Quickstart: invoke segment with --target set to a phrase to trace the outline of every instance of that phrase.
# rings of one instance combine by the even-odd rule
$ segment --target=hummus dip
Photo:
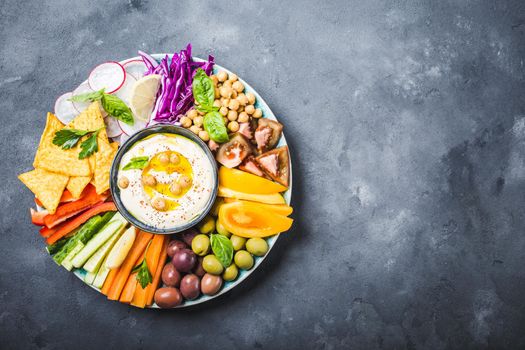
[[[123,156],[119,165],[118,180],[121,201],[130,214],[140,221],[155,228],[164,229],[179,227],[192,221],[204,210],[212,194],[214,182],[212,164],[203,149],[196,143],[181,135],[166,133],[150,135],[136,142]]]

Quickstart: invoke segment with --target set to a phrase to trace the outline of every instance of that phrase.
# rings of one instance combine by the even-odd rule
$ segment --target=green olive
[[[229,238],[231,235],[232,234],[228,231],[226,229],[218,219],[216,222],[216,231],[221,235],[225,236]]]
[[[243,249],[246,239],[242,237],[234,235],[231,235],[230,239],[232,243],[234,250],[237,251]]]
[[[212,233],[215,227],[215,221],[211,216],[207,216],[200,222],[199,227],[199,231],[203,234],[207,234]]]
[[[247,240],[246,245],[246,250],[252,254],[256,256],[262,256],[266,254],[268,250],[268,245],[266,241],[264,239],[260,238],[251,238]]]
[[[234,260],[235,264],[241,269],[248,270],[252,268],[254,263],[254,260],[251,254],[244,250],[239,250],[239,251],[235,253]]]
[[[238,269],[237,267],[233,262],[230,266],[225,269],[222,276],[225,281],[232,281],[236,279],[238,275]]]
[[[215,255],[211,254],[206,256],[205,256],[203,260],[202,265],[205,271],[211,274],[216,275],[220,275],[223,271],[223,267]]]
[[[210,240],[208,236],[204,234],[199,234],[194,237],[191,243],[191,246],[194,253],[200,256],[203,256],[207,254],[210,248]]]

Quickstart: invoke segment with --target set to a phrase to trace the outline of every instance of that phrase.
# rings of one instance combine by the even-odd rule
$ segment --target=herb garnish
[[[65,150],[70,149],[77,145],[80,139],[84,136],[89,135],[87,139],[80,144],[81,150],[79,154],[79,159],[83,159],[89,156],[98,151],[98,146],[97,137],[100,129],[92,131],[81,130],[75,129],[61,129],[55,133],[52,143],[60,147]]]
[[[232,243],[228,238],[222,235],[218,234],[210,234],[211,247],[213,252],[220,262],[225,268],[231,265],[232,260],[233,256],[233,251],[234,251]]]
[[[144,169],[148,163],[150,157],[146,156],[142,156],[140,157],[135,157],[130,159],[130,162],[123,167],[123,170],[140,169]]]
[[[218,107],[213,106],[214,98],[214,86],[212,81],[200,67],[193,78],[192,88],[193,96],[196,102],[196,109],[205,113],[203,124],[204,128],[208,133],[211,139],[217,142],[222,143],[228,141],[228,133],[222,117],[218,112]]]
[[[79,102],[95,101],[100,100],[102,106],[107,113],[117,119],[127,124],[132,125],[134,124],[134,121],[132,113],[130,109],[121,99],[114,95],[108,94],[104,92],[104,89],[102,89],[97,91],[83,94],[76,95],[69,99],[70,101]]]
[[[131,273],[137,272],[136,279],[139,283],[143,289],[150,283],[152,282],[152,276],[151,272],[150,272],[147,264],[146,257],[144,257],[142,263],[136,266],[132,269]],[[146,248],[146,250],[145,255],[146,256],[147,251],[152,241],[151,240]]]

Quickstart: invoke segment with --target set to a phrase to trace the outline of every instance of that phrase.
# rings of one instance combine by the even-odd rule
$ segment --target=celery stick
[[[97,273],[97,271],[95,272],[89,272],[85,275],[84,280],[85,283],[89,284],[93,284],[94,281],[96,277]]]
[[[81,242],[77,242],[77,243],[62,262],[62,266],[64,266],[70,272],[73,267],[72,261],[77,254],[84,248],[84,244]]]
[[[97,288],[101,289],[110,271],[110,269],[106,267],[106,261],[107,257],[106,257],[100,267],[96,277],[95,280],[92,285]]]

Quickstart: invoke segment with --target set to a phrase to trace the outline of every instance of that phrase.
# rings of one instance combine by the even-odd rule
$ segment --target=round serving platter
[[[200,304],[218,297],[226,293],[238,285],[248,277],[251,273],[255,271],[258,267],[269,254],[279,237],[279,233],[266,239],[269,247],[267,254],[261,257],[254,256],[254,266],[249,270],[239,270],[239,274],[236,280],[228,282],[224,282],[223,286],[217,294],[210,296],[201,294],[200,297],[194,300],[187,300],[175,308],[182,308],[195,305]],[[264,100],[251,85],[239,77],[238,79],[244,84],[246,92],[250,92],[254,94],[256,98],[255,107],[260,108],[263,113],[263,117],[268,119],[277,121],[277,119],[267,104]],[[290,204],[292,191],[292,163],[290,155],[289,174],[289,187],[287,191],[282,194],[288,206]],[[81,269],[77,269],[72,272],[83,282],[87,271]],[[223,70],[230,74],[234,73],[233,72],[215,63],[213,70],[215,74],[219,71]],[[171,58],[172,54],[154,54],[152,55],[158,62],[167,55]],[[283,133],[277,146],[278,147],[287,145],[286,139]],[[141,57],[137,56],[118,62],[121,64],[136,60],[141,60]],[[194,60],[200,62],[205,61],[197,57],[193,57]],[[90,287],[100,292],[98,288],[86,283]],[[159,308],[155,303],[148,308]],[[86,81],[81,84],[87,83],[87,79]],[[42,208],[37,209],[42,211]]]

